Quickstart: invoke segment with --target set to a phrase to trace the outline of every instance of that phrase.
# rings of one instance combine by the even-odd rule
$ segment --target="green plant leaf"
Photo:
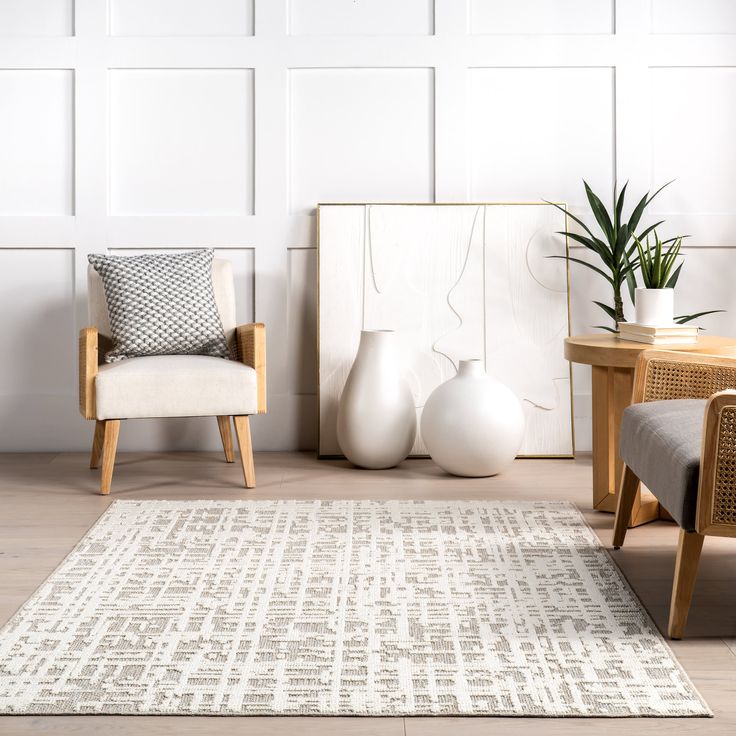
[[[673,273],[668,280],[666,284],[666,288],[675,288],[676,285],[679,278],[680,273],[684,263],[680,263],[676,270]]]
[[[545,203],[555,207],[581,226],[588,234],[594,240],[596,237],[584,222],[569,211],[563,206],[553,202],[545,200],[541,200]]]
[[[628,182],[626,182],[623,187],[619,195],[618,194],[618,199],[615,205],[615,226],[617,230],[620,229],[626,189],[628,185]],[[615,194],[614,197],[615,200]]]
[[[683,315],[675,317],[674,320],[677,324],[684,324],[700,317],[711,314],[724,312],[727,310],[720,309],[712,310],[700,312],[692,315]]]
[[[613,226],[609,215],[605,207],[601,201],[591,189],[589,185],[583,180],[587,198],[596,220],[612,246],[615,241],[613,230]]]
[[[593,239],[570,232],[564,231],[558,231],[557,234],[566,236],[585,246],[588,249],[594,252],[610,267],[612,262],[610,253],[603,242],[597,239],[598,238]]]
[[[671,184],[675,180],[671,180],[658,189],[650,197],[648,191],[636,206],[629,220],[629,227],[633,232],[637,227],[645,209],[651,202],[663,189]]]
[[[651,252],[647,241],[646,251],[640,239],[634,236],[639,258],[640,268],[643,283],[646,288],[651,288],[652,279],[651,262]]]
[[[568,260],[568,261],[581,264],[598,273],[605,278],[613,286],[613,279],[599,268],[592,264],[583,260],[575,258],[571,256],[561,255],[549,255],[548,258],[556,258]]]
[[[682,240],[691,236],[687,235],[683,235],[685,236],[675,236],[662,241],[663,245],[679,240]]]
[[[626,278],[630,275],[633,275],[635,279],[635,273],[639,268],[640,265],[638,259],[629,265],[624,266],[620,273],[622,277]]]
[[[665,254],[663,261],[661,283],[663,283],[665,288],[667,288],[667,283],[680,251],[681,239],[677,239],[668,249]]]
[[[629,226],[633,233],[636,229],[647,205],[648,192],[641,199],[634,209],[629,219]]]
[[[647,205],[664,189],[675,181],[674,179],[673,179],[661,186],[657,191],[649,197],[647,201]]]
[[[625,256],[626,250],[626,246],[631,237],[628,225],[625,223],[620,226],[616,236],[614,252],[614,261],[620,262],[623,256]]]
[[[632,304],[635,302],[635,291],[637,284],[635,271],[639,263],[638,259],[635,261],[630,261],[628,253],[624,252],[624,260],[626,265],[622,273],[625,274],[628,291]]]
[[[648,227],[643,231],[639,234],[638,239],[643,240],[652,232],[659,226],[664,223],[664,220],[658,222],[653,225]]]
[[[635,301],[635,291],[637,287],[637,283],[635,273],[632,269],[626,276],[626,279],[628,291],[632,305]]]
[[[653,288],[660,288],[662,276],[662,245],[660,240],[655,236],[655,251],[652,263],[652,268],[653,276],[652,278]]]
[[[599,307],[612,319],[616,322],[616,314],[615,309],[601,302],[597,301],[592,302]]]

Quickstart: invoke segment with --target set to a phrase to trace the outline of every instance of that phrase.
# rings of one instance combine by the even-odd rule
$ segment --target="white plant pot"
[[[426,401],[421,420],[421,433],[432,459],[447,472],[458,476],[477,477],[491,476],[501,472],[509,466],[519,451],[524,436],[525,420],[521,403],[513,392],[503,384],[487,375],[480,360],[460,361],[458,375],[436,388]]]
[[[657,289],[637,288],[635,292],[635,313],[636,323],[654,326],[671,326],[674,321],[674,289],[670,288]]]
[[[393,467],[406,458],[411,450],[416,436],[416,409],[413,396],[400,365],[396,334],[391,331],[362,331],[358,351],[340,398],[337,419],[337,439],[342,452],[355,465],[369,469],[380,469]]]

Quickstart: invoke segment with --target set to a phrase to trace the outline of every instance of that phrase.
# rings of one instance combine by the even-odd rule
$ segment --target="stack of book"
[[[697,343],[699,327],[695,326],[675,324],[661,327],[630,322],[623,322],[618,325],[620,339],[656,345],[665,344],[676,345]]]

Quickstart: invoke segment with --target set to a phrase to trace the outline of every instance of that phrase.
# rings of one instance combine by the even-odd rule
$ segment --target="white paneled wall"
[[[433,0],[385,0],[355,1],[333,0],[287,0],[289,29],[290,35],[357,35],[361,36],[372,35],[378,36],[397,35],[428,35],[433,33],[434,23]]]
[[[579,177],[559,175],[562,171],[583,172],[595,191],[609,200],[613,189],[614,153],[614,75],[612,67],[591,67],[512,68],[490,67],[469,70],[470,198],[477,201],[525,201],[543,198],[566,202],[575,210],[583,207],[585,196]],[[570,98],[572,90],[586,100],[586,114],[582,115],[574,104],[560,104]]]
[[[653,33],[674,34],[713,34],[736,33],[736,4],[731,0],[652,0],[651,29]]]
[[[73,0],[3,0],[0,4],[0,36],[67,36],[73,34]]]
[[[162,37],[183,36],[187,37],[208,36],[253,36],[253,0],[216,0],[212,3],[201,0],[109,0],[109,17],[108,21],[110,36],[153,36]]]
[[[316,204],[321,201],[567,201],[576,214],[584,211],[581,177],[609,197],[615,182],[630,179],[635,194],[675,177],[651,214],[668,220],[667,234],[688,233],[687,265],[677,297],[680,310],[721,307],[730,311],[705,321],[711,331],[736,335],[736,291],[730,286],[736,265],[736,2],[721,0],[172,0],[0,0],[0,333],[4,358],[0,365],[0,450],[87,449],[92,429],[76,412],[76,331],[85,324],[86,258],[92,252],[134,253],[211,245],[235,262],[239,319],[266,321],[269,332],[269,414],[253,424],[258,449],[313,448],[316,434]],[[217,448],[214,421],[128,422],[120,437],[122,448]],[[603,294],[598,278],[572,267],[573,328],[580,333],[601,320],[590,300]],[[589,447],[590,384],[587,369],[575,368],[577,447]]]
[[[69,70],[31,69],[1,69],[0,74],[0,103],[3,109],[0,118],[0,213],[7,215],[69,215],[73,213],[74,170],[73,161],[73,113],[74,95],[73,72]]]
[[[253,215],[253,112],[254,108],[253,73],[251,69],[120,69],[109,72],[109,213],[115,215]]]
[[[366,200],[387,202],[432,201],[434,191],[433,70],[392,68],[322,69],[296,69],[289,72],[291,93],[289,129],[291,214],[312,215],[318,201],[333,202]]]
[[[472,33],[487,34],[606,34],[614,31],[614,0],[515,0],[511,3],[507,0],[470,0],[470,28]]]

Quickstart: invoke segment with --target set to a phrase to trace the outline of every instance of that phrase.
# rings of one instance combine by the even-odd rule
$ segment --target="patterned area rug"
[[[702,716],[710,713],[579,511],[565,503],[354,501],[116,501],[0,634],[0,713],[39,713],[407,715],[448,714],[523,716]]]

